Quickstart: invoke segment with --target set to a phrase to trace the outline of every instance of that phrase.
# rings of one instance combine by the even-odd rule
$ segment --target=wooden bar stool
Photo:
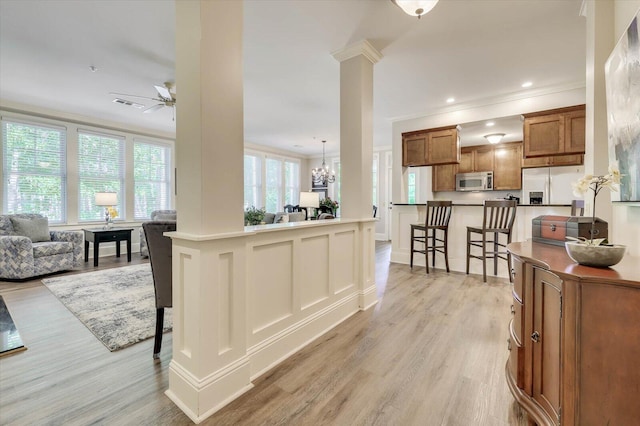
[[[451,214],[452,206],[452,201],[428,201],[426,205],[426,218],[424,224],[411,224],[411,248],[410,267],[413,268],[413,260],[414,252],[425,254],[425,261],[426,273],[429,273],[428,260],[428,253],[432,252],[432,264],[435,268],[435,251],[444,254],[445,259],[446,271],[449,272],[448,251],[448,226]],[[415,249],[415,241],[424,245],[424,250]],[[437,231],[442,231],[442,237],[437,236]],[[417,230],[421,233],[419,235],[415,234]]]
[[[474,258],[481,259],[483,263],[483,281],[486,282],[486,258],[494,259],[494,275],[497,275],[497,266],[499,258],[507,261],[509,271],[511,271],[511,256],[506,250],[506,245],[511,242],[512,234],[512,230],[515,218],[517,203],[515,200],[485,200],[483,210],[483,222],[482,227],[467,227],[467,244],[466,273],[469,274],[470,258]],[[471,255],[471,246],[482,247],[482,255]],[[500,235],[506,235],[507,242],[500,244],[499,237]],[[478,240],[471,240],[472,234],[480,234],[482,239]],[[487,251],[487,244],[494,246],[492,251]],[[493,240],[487,240],[487,236],[493,233]],[[513,280],[511,273],[509,273],[509,280]]]
[[[571,207],[571,216],[584,216],[584,200],[572,200]]]

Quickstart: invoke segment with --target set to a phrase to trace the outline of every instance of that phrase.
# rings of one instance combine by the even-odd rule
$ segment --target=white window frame
[[[39,213],[48,217],[50,223],[65,223],[67,214],[67,167],[66,163],[67,159],[67,128],[63,126],[28,120],[24,120],[3,116],[0,121],[0,127],[2,134],[2,150],[0,150],[0,163],[2,166],[2,176],[3,180],[2,189],[2,211],[5,214],[18,213]],[[9,161],[7,135],[4,126],[12,124],[32,127],[38,129],[54,131],[60,133],[60,146],[59,150],[55,151],[60,157],[60,167],[58,171],[53,173],[45,168],[40,170],[34,170],[26,172],[21,172],[11,171],[11,167],[7,167],[4,161]],[[18,205],[14,206],[9,205],[10,182],[15,182],[18,176],[52,176],[60,178],[58,193],[60,194],[58,204],[47,211],[33,211],[29,207],[25,210]],[[15,202],[19,205],[19,200]],[[57,215],[53,212],[58,211]]]
[[[77,140],[78,148],[78,190],[77,194],[78,200],[78,223],[94,222],[102,220],[104,216],[104,208],[96,206],[92,209],[94,216],[86,219],[82,219],[82,186],[84,180],[99,182],[106,182],[112,180],[117,180],[119,184],[119,188],[114,188],[105,183],[99,191],[117,191],[118,205],[114,206],[118,212],[118,216],[114,220],[121,221],[126,219],[126,206],[125,202],[126,198],[127,184],[125,177],[126,167],[126,137],[115,133],[110,133],[81,128],[79,128]],[[81,139],[83,135],[112,139],[119,142],[118,162],[119,164],[118,176],[100,177],[83,177],[80,165],[83,159],[80,153],[81,149]],[[93,203],[93,194],[91,200],[87,200],[87,203]]]
[[[173,167],[173,146],[165,142],[161,142],[146,138],[133,138],[133,169],[134,173],[133,180],[133,186],[134,204],[133,208],[134,220],[144,220],[150,218],[151,211],[156,210],[165,210],[170,209],[173,203],[173,181],[172,177]],[[165,161],[163,176],[159,179],[142,179],[137,181],[135,177],[135,172],[137,168],[135,153],[136,146],[143,145],[158,147],[164,150]],[[148,213],[143,215],[138,206],[138,184],[155,184],[162,193],[160,197],[160,202],[147,209]]]

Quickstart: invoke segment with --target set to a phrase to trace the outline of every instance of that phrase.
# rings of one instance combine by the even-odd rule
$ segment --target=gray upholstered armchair
[[[74,231],[49,231],[47,218],[39,214],[13,214],[11,215],[0,215],[0,279],[23,279],[74,268],[80,265],[82,261],[83,237],[82,232]]]
[[[156,309],[156,325],[153,358],[158,358],[161,349],[164,320],[164,307],[172,307],[172,239],[163,235],[166,232],[171,232],[176,230],[176,221],[154,221],[152,222],[146,222],[142,224],[147,240],[155,291]]]
[[[156,210],[151,212],[150,219],[152,222],[157,220],[162,221],[173,221],[177,220],[177,214],[176,210]],[[140,242],[140,255],[144,257],[148,257],[149,255],[147,244],[147,242],[143,228],[141,227],[139,232]]]

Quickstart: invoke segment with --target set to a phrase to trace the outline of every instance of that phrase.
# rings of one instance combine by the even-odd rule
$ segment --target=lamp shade
[[[96,192],[95,195],[95,204],[98,206],[113,206],[117,205],[117,193],[113,192]]]
[[[308,207],[319,208],[319,192],[301,192],[300,194],[299,207]]]

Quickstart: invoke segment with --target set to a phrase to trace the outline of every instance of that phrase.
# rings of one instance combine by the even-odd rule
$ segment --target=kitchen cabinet
[[[460,154],[458,130],[458,126],[451,126],[439,128],[403,133],[403,167],[455,164],[458,164],[460,160]]]
[[[559,166],[580,165],[584,165],[584,155],[577,154],[575,155],[561,155],[540,157],[522,158],[522,168],[548,167]]]
[[[524,147],[523,153],[525,158],[571,154],[585,154],[585,105],[577,105],[577,106],[537,112],[523,115],[524,119],[524,125],[523,129],[524,137],[523,143]]]
[[[628,256],[612,268],[593,268],[576,264],[568,257],[563,247],[527,241],[509,244],[507,249],[512,256],[513,296],[508,342],[509,356],[505,368],[507,384],[515,399],[528,415],[531,422],[540,425],[635,425],[640,415],[640,406],[637,402],[637,390],[640,386],[640,371],[637,367],[637,361],[640,357],[640,331],[637,326],[640,321],[640,279],[637,273],[638,257]]]
[[[458,165],[454,164],[448,165],[441,165],[432,167],[432,191],[456,191],[456,176]]]
[[[458,173],[489,171],[494,171],[494,151],[493,146],[487,145],[482,145],[480,146],[465,147],[460,149],[460,162],[458,166]]]
[[[504,144],[493,147],[492,152],[494,171],[494,190],[520,190],[522,187],[522,173],[521,169],[522,147],[521,142]]]
[[[434,166],[433,170],[432,191],[455,191],[455,173],[461,173],[487,171],[493,171],[494,190],[520,190],[522,186],[521,168],[522,148],[522,142],[494,145],[483,145],[461,148],[460,164],[456,167]]]

